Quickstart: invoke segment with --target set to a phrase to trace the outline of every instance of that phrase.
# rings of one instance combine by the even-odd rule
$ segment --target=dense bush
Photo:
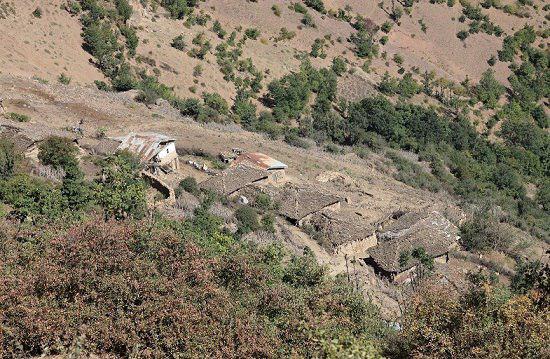
[[[38,158],[42,164],[51,166],[57,169],[66,169],[77,165],[76,155],[78,151],[78,149],[70,139],[62,137],[53,136],[40,143],[39,148]]]
[[[181,51],[184,51],[186,46],[184,36],[181,34],[180,34],[172,40],[171,45],[174,48]]]
[[[193,222],[177,223],[160,222],[152,227],[144,222],[105,222],[95,219],[64,229],[53,227],[46,233],[21,234],[19,241],[8,235],[0,247],[0,293],[3,333],[1,345],[5,357],[28,357],[53,354],[74,355],[106,354],[124,357],[161,357],[182,355],[192,357],[258,357],[271,358],[298,355],[302,357],[327,357],[329,351],[336,355],[348,355],[349,350],[376,354],[379,340],[385,330],[376,309],[341,281],[328,278],[325,269],[318,266],[312,256],[291,258],[288,264],[283,258],[284,252],[276,245],[259,248],[237,240],[219,231],[216,221],[201,208]],[[346,338],[339,344],[334,343],[334,338]]]
[[[16,151],[15,146],[11,140],[5,137],[0,136],[0,180],[5,179],[13,175],[15,168],[18,156]]]
[[[482,102],[486,107],[490,108],[494,108],[498,102],[499,98],[503,95],[505,91],[505,87],[496,80],[494,76],[494,71],[488,68],[483,74],[478,84],[475,88],[476,95],[478,100]]]
[[[127,218],[140,218],[144,216],[146,212],[146,207],[145,184],[141,177],[140,172],[141,168],[139,161],[127,152],[120,152],[103,160],[101,177],[97,181],[96,193],[95,197],[98,203],[104,209],[105,217],[110,218],[122,219]]]
[[[312,8],[317,11],[324,13],[326,11],[325,8],[324,4],[322,0],[304,0],[304,2],[307,6]]]
[[[198,0],[162,0],[161,5],[169,11],[171,17],[175,19],[182,19],[193,12],[193,8],[198,4]]]
[[[183,191],[190,193],[195,195],[199,193],[199,188],[196,179],[193,177],[189,176],[180,181],[180,182],[177,189],[176,190],[176,196],[177,196]]]
[[[445,287],[432,285],[421,289],[407,302],[401,333],[395,344],[390,346],[389,357],[431,357],[446,358],[457,357],[480,358],[492,357],[499,358],[531,358],[545,357],[550,339],[548,321],[550,314],[548,306],[541,304],[540,299],[548,295],[548,287],[544,293],[540,288],[525,295],[513,296],[505,288],[490,283],[486,280],[476,279],[471,287],[464,294],[454,295]]]

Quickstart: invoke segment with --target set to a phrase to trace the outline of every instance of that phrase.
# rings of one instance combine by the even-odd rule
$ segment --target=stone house
[[[416,249],[421,249],[437,263],[446,263],[449,259],[449,252],[458,246],[459,232],[458,228],[437,211],[417,211],[403,214],[384,225],[377,231],[378,245],[367,250],[364,260],[366,264],[371,266],[377,274],[387,278],[397,283],[409,282],[415,277],[416,269],[420,262],[412,257],[403,262],[403,257],[407,257]]]
[[[377,245],[376,228],[373,224],[369,222],[363,217],[352,212],[346,213],[324,210],[313,214],[304,221],[304,227],[313,232],[314,237],[322,237],[314,239],[321,240],[321,245],[330,252],[337,253],[348,253],[350,254],[363,253],[368,249]]]
[[[341,206],[342,198],[337,196],[319,191],[311,187],[303,187],[292,184],[288,184],[282,188],[268,187],[263,189],[272,199],[279,206],[278,213],[297,226],[301,226],[308,221],[311,216],[316,213],[322,211],[338,211]]]

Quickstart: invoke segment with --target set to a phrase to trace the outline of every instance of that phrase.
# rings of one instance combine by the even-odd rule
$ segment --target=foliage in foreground
[[[447,287],[432,285],[427,286],[415,294],[409,301],[403,323],[403,330],[395,344],[390,346],[394,351],[390,356],[397,357],[440,358],[537,358],[548,357],[550,340],[550,309],[548,305],[549,288],[548,266],[545,273],[540,272],[539,277],[544,278],[540,286],[533,288],[525,294],[513,295],[505,288],[491,283],[482,275],[477,274],[473,276],[472,286],[465,294],[458,296],[452,294]]]
[[[376,357],[376,340],[384,332],[377,310],[341,281],[329,278],[323,268],[318,266],[310,254],[283,262],[283,252],[276,246],[260,248],[247,244],[219,231],[215,220],[201,207],[194,223],[160,223],[104,221],[98,216],[64,230],[59,225],[45,230],[18,234],[8,228],[0,231],[0,304],[1,334],[0,357],[36,356],[47,353],[108,353],[124,357],[162,357],[183,355],[187,357],[251,357],[326,356],[328,352],[344,353],[360,349],[364,357]]]

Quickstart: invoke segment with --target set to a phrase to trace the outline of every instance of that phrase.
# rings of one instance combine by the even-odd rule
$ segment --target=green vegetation
[[[3,299],[3,351],[9,356],[38,356],[44,354],[99,353],[126,357],[132,355],[161,357],[182,354],[198,357],[231,355],[237,357],[274,357],[295,355],[317,357],[363,353],[372,357],[379,356],[383,348],[383,339],[389,330],[382,321],[375,306],[367,302],[341,278],[332,279],[308,251],[302,256],[291,256],[276,245],[258,247],[221,231],[218,219],[208,213],[209,200],[196,209],[194,220],[175,222],[157,218],[152,221],[105,221],[93,216],[82,223],[58,224],[43,229],[37,228],[14,237],[2,227],[0,247],[0,295]],[[239,217],[245,223],[255,218],[247,208]],[[21,311],[23,301],[29,310]]]
[[[62,84],[66,85],[70,84],[71,80],[71,78],[64,73],[61,73],[58,78],[58,81]]]
[[[433,285],[424,286],[407,301],[400,337],[389,350],[388,356],[396,358],[413,357],[443,357],[457,353],[463,357],[541,357],[549,340],[547,322],[549,313],[547,300],[549,293],[548,282],[537,285],[526,294],[514,295],[506,288],[493,282],[483,275],[474,273],[471,278],[472,283],[463,294],[455,296],[449,292],[448,287]],[[544,274],[540,271],[539,278],[544,278]]]
[[[184,51],[186,46],[185,39],[183,35],[181,34],[177,36],[172,40],[171,45],[174,48],[181,51]]]
[[[30,121],[30,116],[13,112],[10,112],[6,114],[8,118],[14,121],[21,122],[26,122]]]
[[[0,181],[11,177],[14,173],[18,155],[17,155],[16,151],[15,146],[11,140],[5,137],[1,136],[0,139]]]
[[[324,4],[322,0],[304,0],[305,5],[319,12],[323,13],[326,11],[325,8]]]
[[[496,80],[494,76],[494,71],[489,69],[484,72],[480,80],[479,84],[475,87],[475,91],[477,99],[482,102],[486,107],[490,108],[494,108],[498,102],[499,98],[505,93],[505,87]]]
[[[99,205],[104,209],[105,217],[118,219],[131,218],[142,218],[146,212],[145,184],[141,178],[140,171],[141,170],[139,162],[130,153],[122,152],[107,158],[101,163],[102,169],[101,178],[98,179],[98,184],[94,198],[95,197]]]
[[[193,11],[195,6],[198,4],[198,0],[161,0],[161,5],[168,10],[172,18],[177,19],[182,19],[186,16],[190,15]]]
[[[41,18],[42,16],[42,11],[38,6],[32,13],[32,15],[36,18]]]
[[[245,33],[246,37],[251,38],[249,39],[256,40],[260,35],[260,30],[259,30],[256,28],[249,28],[245,30]]]
[[[176,196],[179,196],[180,193],[184,191],[192,194],[197,195],[199,194],[199,188],[196,179],[193,177],[188,176],[181,181],[180,182],[176,190]]]

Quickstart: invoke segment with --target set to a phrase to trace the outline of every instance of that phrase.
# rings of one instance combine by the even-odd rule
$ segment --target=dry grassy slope
[[[72,77],[75,82],[85,84],[104,77],[89,61],[90,57],[81,47],[82,42],[80,37],[81,29],[78,18],[68,16],[67,12],[59,8],[65,1],[63,0],[0,0],[0,3],[11,3],[15,8],[16,14],[0,20],[0,73],[26,76],[30,77],[37,76],[49,80],[55,80],[61,73],[65,73]],[[31,13],[39,6],[43,13],[41,18],[35,18]]]
[[[200,9],[219,21],[228,32],[239,26],[244,28],[255,27],[261,30],[260,40],[248,40],[242,57],[251,57],[258,68],[266,72],[266,82],[296,69],[300,62],[293,56],[299,51],[309,52],[315,39],[331,34],[333,40],[344,39],[341,43],[335,41],[327,50],[327,59],[312,59],[317,66],[328,66],[333,56],[344,56],[358,68],[364,62],[354,56],[351,45],[346,40],[354,30],[347,23],[329,18],[310,10],[317,27],[299,29],[302,15],[287,8],[291,1],[265,0],[254,3],[243,0],[228,1],[220,0],[207,0],[200,3]],[[63,71],[79,83],[89,83],[103,77],[89,61],[90,56],[81,49],[80,23],[59,7],[65,0],[0,0],[15,4],[16,14],[0,21],[0,73],[33,76],[54,80]],[[451,9],[445,4],[435,5],[423,0],[414,5],[411,16],[404,14],[399,27],[395,25],[389,35],[389,42],[380,49],[387,52],[390,60],[396,52],[403,56],[405,69],[415,66],[422,70],[435,70],[439,75],[461,82],[467,75],[475,81],[488,66],[486,60],[500,48],[503,39],[481,33],[470,36],[464,43],[456,38],[456,32],[467,27],[456,20],[460,15],[461,7],[458,3]],[[203,91],[220,93],[229,100],[234,94],[233,84],[224,81],[212,53],[203,61],[194,59],[170,46],[171,39],[180,34],[184,34],[188,45],[197,33],[204,31],[215,47],[220,41],[210,30],[212,22],[205,28],[197,25],[188,30],[181,21],[172,20],[165,17],[161,8],[157,14],[143,8],[138,0],[130,0],[135,10],[130,23],[138,27],[139,40],[138,55],[153,59],[161,73],[160,80],[174,87],[179,96],[193,96],[188,87],[196,85],[198,96]],[[326,8],[333,9],[343,8],[347,4],[351,5],[354,12],[371,19],[379,25],[388,20],[387,14],[377,7],[378,1],[340,0],[325,0]],[[364,81],[351,81],[344,86],[351,92],[364,95],[368,83],[376,83],[385,71],[396,74],[398,67],[395,63],[377,59],[372,64],[373,71],[369,75],[358,69],[357,74]],[[533,18],[521,19],[493,9],[484,11],[509,34],[529,22],[542,29],[542,15],[531,10]],[[282,26],[296,32],[297,36],[290,41],[274,42]],[[205,70],[197,85],[193,83],[193,67],[200,63]],[[508,74],[507,65],[499,63],[495,68],[498,77],[504,81]],[[44,11],[41,19],[34,18],[31,13],[38,6]],[[270,8],[276,4],[282,11],[281,17],[275,16]],[[427,33],[420,31],[419,18],[427,24]]]

